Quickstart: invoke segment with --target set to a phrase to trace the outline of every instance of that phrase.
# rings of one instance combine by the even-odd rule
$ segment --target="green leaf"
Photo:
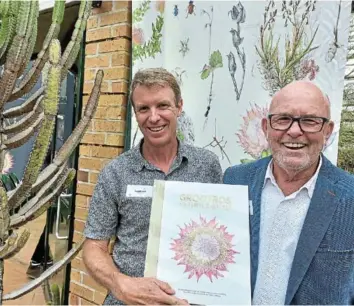
[[[204,69],[201,74],[201,79],[203,80],[207,78],[208,78],[209,75],[211,71],[210,69]]]
[[[270,150],[263,150],[261,154],[261,158],[267,157],[271,155],[271,154]]]
[[[240,160],[241,164],[245,164],[248,163],[255,161],[256,160],[250,159],[242,159]]]
[[[212,53],[209,60],[209,64],[212,68],[216,69],[215,68],[223,67],[222,58],[221,54],[219,50],[217,50]]]

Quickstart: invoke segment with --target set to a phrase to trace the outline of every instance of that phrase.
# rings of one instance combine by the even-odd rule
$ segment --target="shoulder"
[[[255,161],[242,164],[240,164],[228,167],[225,171],[224,176],[224,183],[235,183],[235,180],[241,181],[238,183],[241,183],[249,178],[250,174],[255,172],[258,169],[266,169],[271,158],[270,157],[266,157]]]
[[[336,186],[343,191],[348,195],[354,197],[354,175],[334,165],[332,165],[333,177],[337,178],[336,179]]]

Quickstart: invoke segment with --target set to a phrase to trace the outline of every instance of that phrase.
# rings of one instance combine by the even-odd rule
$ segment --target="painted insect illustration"
[[[338,42],[338,27],[341,10],[341,4],[342,0],[340,0],[338,7],[338,13],[337,17],[336,24],[333,30],[334,38],[334,39],[330,45],[325,58],[326,62],[330,62],[335,58],[337,51],[341,46]]]
[[[186,10],[187,12],[186,18],[188,18],[188,15],[192,15],[192,14],[196,15],[195,10],[195,8],[194,1],[189,1],[189,3]]]
[[[189,38],[188,38],[183,41],[182,39],[180,42],[180,47],[179,52],[182,54],[183,58],[186,54],[187,52],[188,54],[189,49],[188,42],[189,44]]]
[[[179,10],[178,5],[174,5],[173,14],[176,18],[177,17],[179,13]]]

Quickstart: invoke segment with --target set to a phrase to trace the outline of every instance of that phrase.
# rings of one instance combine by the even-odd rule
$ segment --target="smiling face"
[[[142,133],[143,133],[145,142],[154,147],[162,147],[176,141],[177,119],[181,112],[183,103],[182,98],[176,106],[176,100],[175,95],[171,87],[156,85],[152,86],[138,85],[134,90],[132,97],[137,122]]]
[[[329,138],[333,130],[333,122],[324,123],[323,127],[320,131],[312,133],[302,131],[298,122],[294,122],[290,128],[284,131],[279,131],[272,128],[268,119],[263,119],[262,123],[262,127],[270,146],[275,164],[288,172],[291,171],[299,172],[308,169],[317,162],[326,140]],[[307,82],[294,82],[285,87],[275,95],[272,101],[269,112],[271,114],[284,115],[297,117],[300,116],[312,116],[329,118],[330,114],[329,103],[320,90],[314,84]],[[311,123],[304,122],[304,126]]]

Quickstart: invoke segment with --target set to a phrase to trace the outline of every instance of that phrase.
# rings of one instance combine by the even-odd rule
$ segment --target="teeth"
[[[150,130],[154,132],[158,132],[162,130],[164,127],[164,126],[160,127],[154,128],[149,128]]]
[[[304,144],[298,143],[285,143],[284,145],[291,148],[300,148],[305,146]]]

